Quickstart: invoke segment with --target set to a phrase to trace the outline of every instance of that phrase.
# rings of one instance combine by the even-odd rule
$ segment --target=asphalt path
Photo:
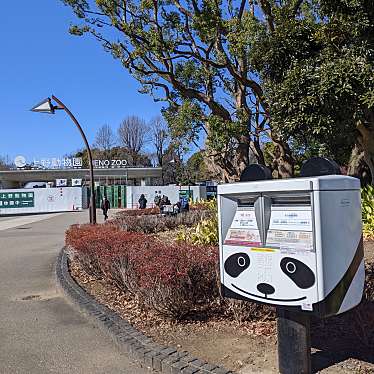
[[[63,214],[0,218],[0,374],[26,373],[33,374],[56,373],[60,374],[69,373],[109,374],[113,373],[136,374],[145,374],[148,370],[140,368],[124,354],[120,353],[107,335],[92,324],[66,300],[64,296],[57,290],[54,275],[54,267],[57,256],[64,243],[64,231],[70,224],[86,222],[88,216],[87,212],[76,212]]]

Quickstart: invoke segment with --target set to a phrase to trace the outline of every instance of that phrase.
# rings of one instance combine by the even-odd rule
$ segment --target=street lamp
[[[57,98],[52,94],[52,99],[48,97],[48,98],[44,100],[32,108],[30,111],[50,114],[54,114],[56,110],[64,110],[68,115],[74,123],[78,129],[82,137],[86,147],[88,153],[90,173],[90,184],[91,188],[90,199],[90,210],[89,208],[90,216],[90,224],[96,224],[96,212],[95,195],[94,176],[92,155],[91,150],[86,137],[80,125],[77,120],[67,107]],[[56,105],[53,104],[52,100],[58,104]]]

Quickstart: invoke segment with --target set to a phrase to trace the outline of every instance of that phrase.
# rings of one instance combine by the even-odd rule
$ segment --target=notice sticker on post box
[[[235,229],[230,229],[228,232],[224,243],[228,245],[245,246],[259,246],[261,245],[260,240],[260,235],[258,230]]]
[[[313,245],[313,237],[312,232],[294,231],[281,231],[269,230],[266,245],[272,247],[279,248],[282,254],[290,253],[299,254],[303,252],[308,252],[314,250]]]
[[[270,230],[289,230],[308,231],[312,231],[312,216],[310,208],[307,210],[282,210],[284,211],[273,209],[271,211]]]
[[[225,244],[230,245],[251,247],[252,246],[258,247],[261,246],[261,242],[260,235],[256,219],[255,213],[253,208],[250,207],[246,208],[241,208],[236,211],[234,218],[225,238]]]
[[[235,214],[231,227],[233,228],[244,229],[242,228],[249,229],[254,229],[258,230],[258,227],[254,210],[253,208],[241,208],[240,210],[238,209]]]
[[[313,233],[312,212],[310,206],[304,206],[297,209],[281,209],[272,207],[269,229],[267,236],[266,245],[279,248],[282,254],[301,254],[312,251],[314,250],[313,241]]]

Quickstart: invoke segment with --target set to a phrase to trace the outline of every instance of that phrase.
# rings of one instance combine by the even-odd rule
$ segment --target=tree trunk
[[[364,160],[364,157],[362,149],[360,145],[359,144],[355,144],[354,148],[352,150],[350,158],[348,164],[347,175],[355,177],[360,177],[362,172],[362,164]]]
[[[294,175],[294,166],[295,162],[290,149],[287,143],[279,139],[272,137],[272,141],[275,143],[274,157],[272,165],[272,169],[276,172],[278,178],[292,178]]]
[[[210,171],[214,174],[221,179],[222,182],[235,182],[239,180],[242,172],[248,164],[249,160],[249,144],[243,143],[239,143],[237,147],[231,152],[223,152],[219,154],[210,154],[207,152],[206,162]]]
[[[365,161],[369,168],[371,175],[371,183],[374,184],[374,126],[369,127],[369,125],[365,125],[361,122],[357,122],[357,128],[360,134],[358,138],[358,141],[363,151],[363,154]]]
[[[254,152],[258,163],[265,166],[265,161],[264,156],[259,144],[252,141],[247,137],[241,137],[241,141],[233,151],[231,155],[225,152],[213,155],[207,155],[208,159],[207,162],[210,166],[209,168],[222,176],[222,182],[235,182],[239,180],[242,172],[249,163],[249,153],[250,149]],[[274,155],[274,159],[271,167],[273,171],[275,171],[277,178],[292,178],[294,175],[294,164],[295,162],[288,144],[278,139],[272,141],[276,144]]]
[[[259,142],[257,139],[252,139],[250,143],[250,147],[253,153],[256,158],[257,162],[261,165],[266,166],[264,155]]]

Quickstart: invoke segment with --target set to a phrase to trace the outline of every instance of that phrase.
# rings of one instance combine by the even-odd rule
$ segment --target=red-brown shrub
[[[164,244],[154,239],[151,245],[142,250],[130,253],[130,262],[132,266],[132,273],[136,278],[139,296],[145,304],[165,316],[178,319],[195,310],[207,307],[218,295],[217,281],[215,268],[217,263],[218,253],[217,248],[196,247],[185,244],[177,245]]]
[[[133,246],[137,246],[141,243],[146,242],[146,236],[143,234],[122,231],[110,224],[103,225],[74,225],[69,228],[66,233],[66,244],[72,251],[74,255],[88,274],[101,279],[104,275],[120,287],[123,287],[123,281],[118,268],[119,264],[125,261],[129,249]]]
[[[111,224],[94,226],[86,225],[74,225],[66,232],[66,243],[87,273],[100,278],[104,276],[119,287],[133,293],[141,302],[165,316],[178,319],[195,310],[205,309],[218,295],[217,278],[216,268],[218,259],[218,251],[216,247],[202,247],[192,246],[185,243],[176,245],[161,242],[158,238],[151,235],[122,231]]]
[[[157,207],[152,207],[154,208],[138,209],[130,209],[122,210],[117,213],[116,212],[115,219],[129,216],[137,216],[152,215],[156,215],[160,214],[160,209]]]

